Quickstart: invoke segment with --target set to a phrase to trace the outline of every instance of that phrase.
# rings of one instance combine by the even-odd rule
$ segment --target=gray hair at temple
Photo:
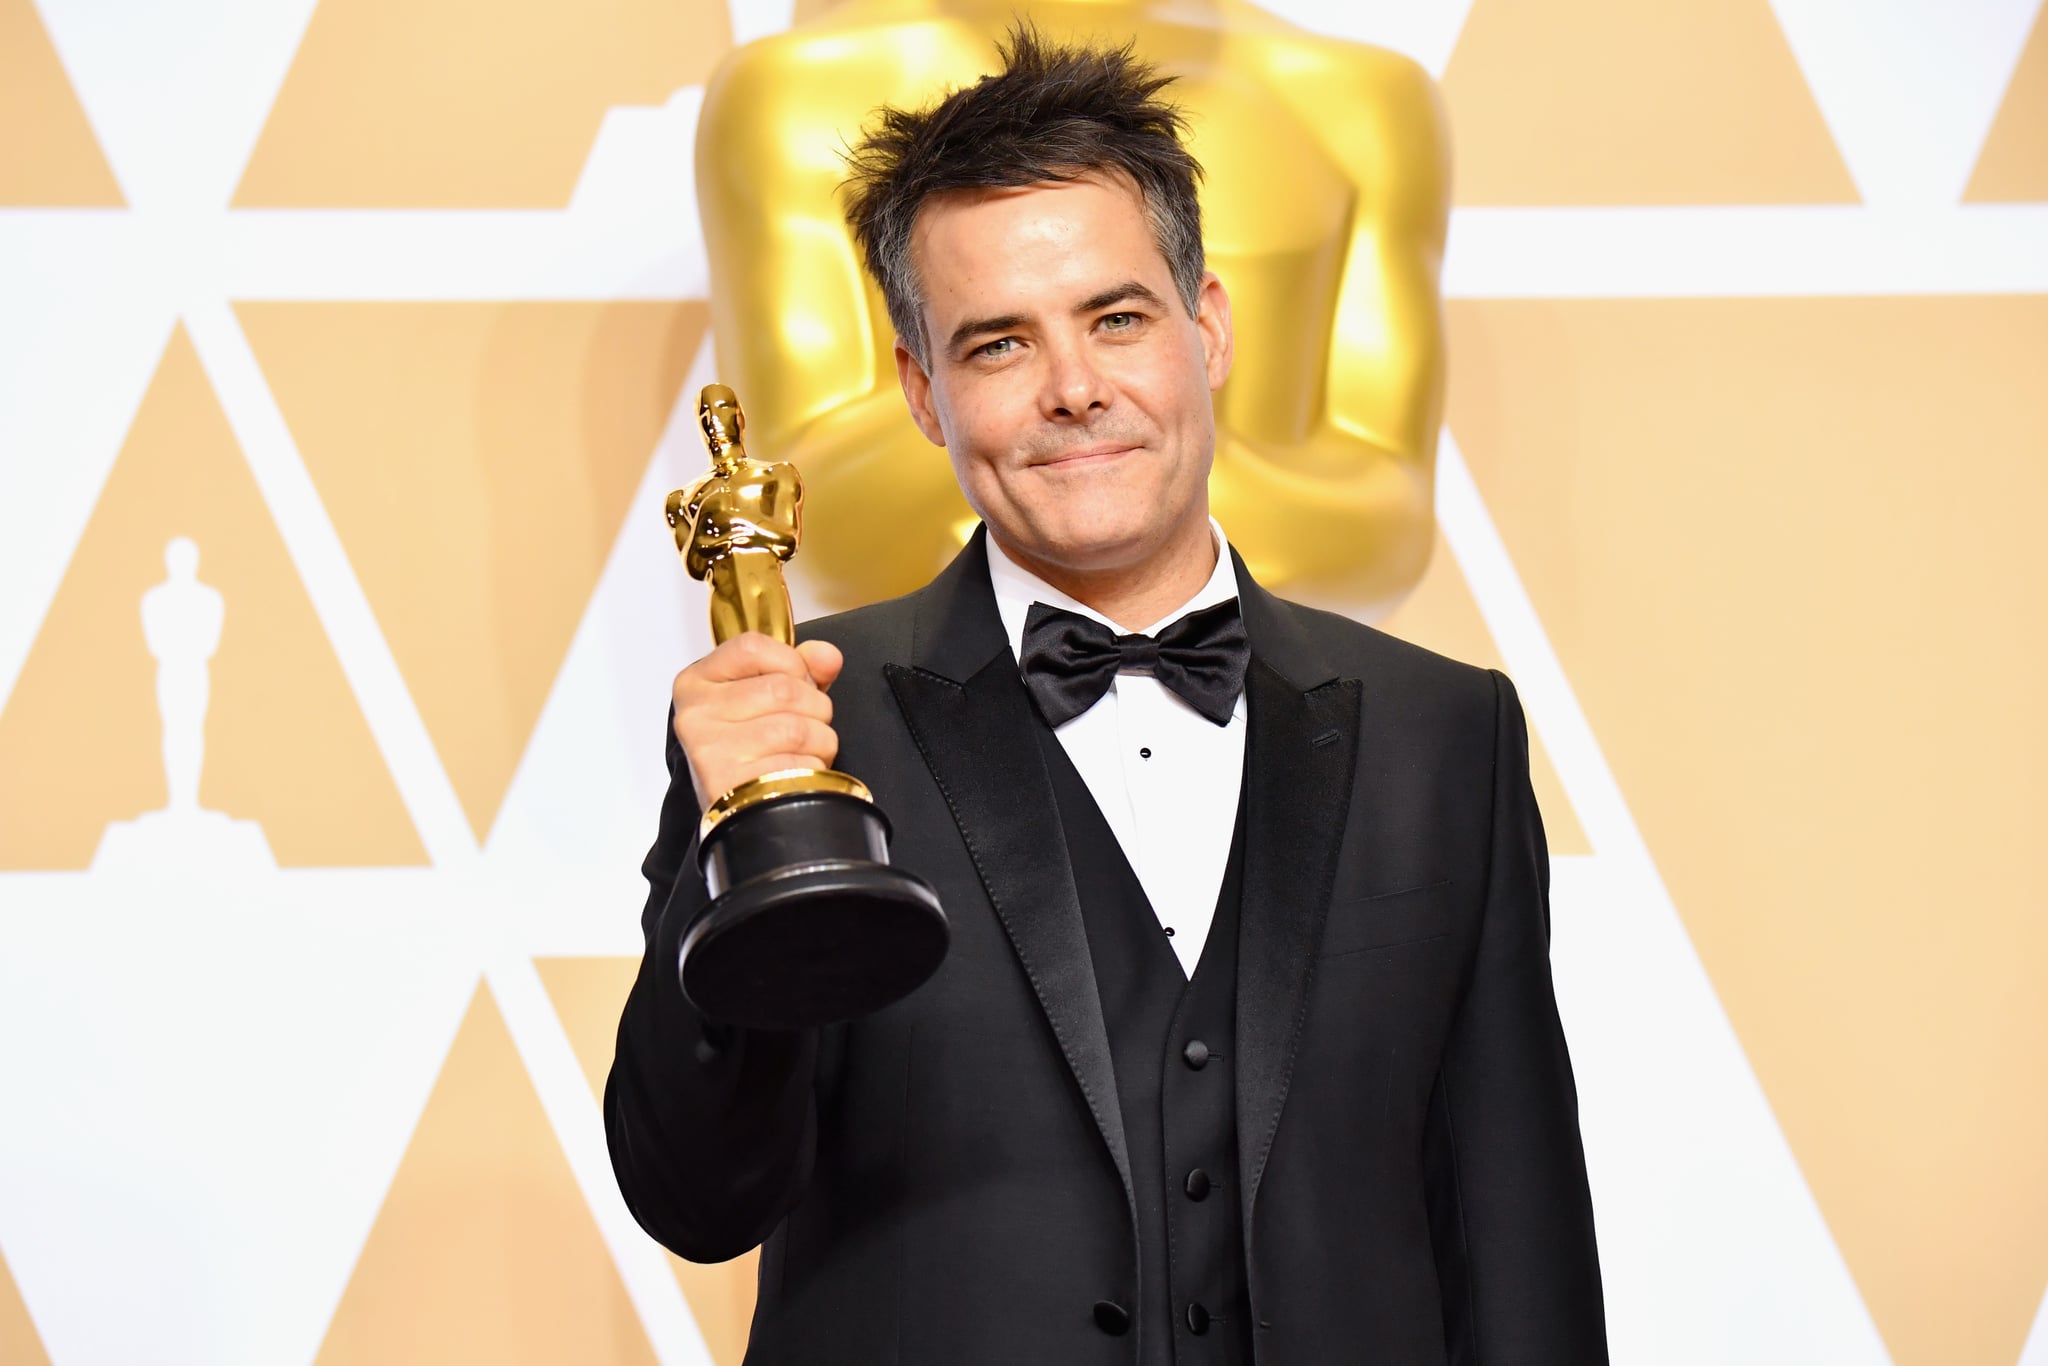
[[[919,112],[885,107],[846,156],[850,174],[843,188],[847,219],[884,296],[894,328],[921,365],[929,369],[929,345],[910,245],[917,212],[930,197],[953,191],[1019,187],[1107,172],[1135,184],[1183,305],[1194,316],[1205,269],[1198,190],[1202,169],[1184,145],[1187,123],[1178,109],[1157,97],[1173,80],[1133,56],[1133,49],[1056,44],[1022,21],[997,45],[1004,67]]]

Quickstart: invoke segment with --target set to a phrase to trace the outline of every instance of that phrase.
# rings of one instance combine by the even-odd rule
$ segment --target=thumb
[[[813,683],[821,690],[829,689],[844,667],[843,653],[831,643],[819,640],[803,641],[796,647],[808,670]]]

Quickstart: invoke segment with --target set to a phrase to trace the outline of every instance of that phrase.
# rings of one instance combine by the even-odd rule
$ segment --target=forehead
[[[1126,179],[1090,173],[1077,179],[1012,188],[949,192],[931,197],[920,209],[912,234],[912,257],[926,305],[936,320],[1000,303],[1005,312],[1023,311],[1031,301],[1054,302],[1071,293],[1092,294],[1106,279],[1137,279],[1165,293],[1171,278],[1138,189]]]

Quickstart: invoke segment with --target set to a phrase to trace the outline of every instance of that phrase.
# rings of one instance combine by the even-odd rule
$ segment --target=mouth
[[[1122,442],[1103,442],[1062,452],[1057,455],[1033,462],[1035,466],[1041,468],[1073,468],[1095,463],[1104,463],[1139,449],[1139,445]]]

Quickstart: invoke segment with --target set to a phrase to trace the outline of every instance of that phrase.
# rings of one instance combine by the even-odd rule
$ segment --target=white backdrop
[[[588,1064],[554,997],[548,959],[637,955],[638,873],[665,778],[656,747],[671,673],[705,646],[701,606],[650,510],[700,464],[688,396],[712,376],[708,336],[677,364],[684,403],[637,459],[628,515],[613,518],[517,759],[483,820],[392,626],[355,528],[295,424],[256,306],[316,302],[701,301],[708,272],[697,232],[689,163],[701,85],[604,115],[566,204],[551,207],[234,207],[250,159],[316,9],[315,0],[0,2],[0,41],[48,40],[118,192],[105,208],[29,202],[0,207],[0,822],[74,798],[27,733],[35,659],[100,659],[94,635],[140,641],[132,608],[66,623],[66,575],[90,574],[88,526],[160,377],[189,344],[418,853],[297,859],[270,829],[282,869],[43,866],[18,844],[0,854],[0,1348],[10,1297],[57,1364],[297,1362],[338,1354],[329,1331],[482,979],[653,1356],[673,1366],[712,1359],[665,1258],[623,1209],[609,1170]],[[1555,860],[1555,967],[1579,1079],[1616,1360],[1627,1363],[1879,1363],[1893,1359],[1696,950],[1491,505],[1448,430],[1439,455],[1438,517],[1453,564],[1518,685],[1588,851]],[[1456,301],[2048,293],[2048,206],[1964,202],[1965,191],[2034,24],[2040,0],[1773,0],[1770,9],[1854,185],[1851,204],[1461,206],[1454,215],[1444,289]],[[1442,74],[1472,5],[1273,0],[1286,18],[1328,33],[1396,46]],[[731,40],[780,30],[792,5],[731,0]],[[326,705],[275,695],[279,728],[311,736],[337,725]],[[2038,1314],[2018,1360],[2048,1366],[2048,1318]],[[106,533],[161,547],[164,526],[128,521]],[[323,781],[277,754],[276,781]]]

